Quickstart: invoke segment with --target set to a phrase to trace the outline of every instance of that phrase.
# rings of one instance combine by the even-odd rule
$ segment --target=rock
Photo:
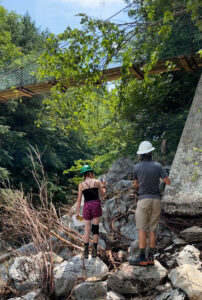
[[[159,296],[158,296],[153,300],[184,300],[186,296],[185,294],[177,289],[169,291],[163,293]]]
[[[166,259],[166,263],[169,268],[172,268],[176,262],[176,257],[177,259],[178,252],[176,253],[174,253],[167,258]]]
[[[175,238],[174,240],[173,238],[173,243],[177,246],[183,245],[187,243],[182,239],[180,238]]]
[[[135,219],[135,215],[134,214],[130,214],[128,217],[128,221],[125,225],[121,227],[121,233],[126,239],[125,244],[130,245],[133,241],[138,239],[138,231],[136,227]]]
[[[26,256],[26,255],[30,256],[31,254],[36,255],[38,251],[37,250],[34,246],[34,244],[32,243],[28,243],[30,244],[24,245],[16,250],[17,252],[24,256]]]
[[[13,252],[9,252],[11,253],[6,253],[0,256],[0,263],[4,263],[6,261],[10,260],[13,256],[14,255]]]
[[[107,186],[109,186],[109,187],[114,184],[121,180],[126,179],[133,179],[133,171],[134,163],[128,158],[120,158],[114,163],[113,163],[108,172],[106,175]]]
[[[130,180],[119,180],[121,181],[117,182],[113,188],[113,193],[115,193],[113,194],[122,193],[132,188],[133,188],[133,182],[132,180],[128,181]]]
[[[11,279],[13,279],[16,289],[20,291],[23,291],[27,289],[32,289],[38,287],[39,285],[40,280],[41,276],[40,263],[40,259],[36,256],[31,257],[23,256],[15,258],[13,264],[10,266],[9,271],[9,275]]]
[[[127,258],[128,254],[128,252],[127,251],[119,250],[117,254],[117,255],[119,259],[119,260],[123,260]]]
[[[41,262],[42,263],[43,263],[44,255],[46,256],[47,261],[49,261],[50,257],[51,254],[52,256],[53,264],[58,264],[62,263],[64,259],[53,252],[49,253],[48,252],[42,253],[44,252],[40,252],[37,254],[37,258],[39,258]]]
[[[126,212],[127,206],[126,208],[126,203],[124,201],[120,200],[115,197],[112,198],[106,201],[104,205],[104,209],[103,210],[107,213],[105,213],[109,219],[112,219],[121,214],[124,214]]]
[[[48,299],[45,295],[41,294],[41,290],[39,289],[32,291],[21,297],[10,298],[7,300],[48,300]]]
[[[86,282],[79,284],[75,289],[74,293],[76,300],[100,300],[106,299],[107,293],[107,288],[106,290],[107,283],[105,282],[96,282],[88,283],[90,282]]]
[[[201,272],[195,267],[191,265],[185,264],[181,266],[174,269],[170,272],[169,277],[174,287],[182,289],[188,296],[190,300],[197,300],[201,299],[202,295],[202,272]]]
[[[65,247],[57,254],[65,260],[67,260],[73,256],[73,254],[71,250],[67,247]]]
[[[4,265],[0,265],[0,290],[4,290],[3,289],[7,284],[9,280],[8,275],[7,269]]]
[[[130,246],[129,255],[131,257],[135,255],[138,255],[139,253],[139,243],[138,239],[137,239],[133,241]]]
[[[197,242],[202,241],[202,228],[197,226],[193,226],[191,227],[190,227],[180,232],[180,236],[188,242]]]
[[[201,154],[202,136],[202,132],[201,128],[202,122],[202,103],[201,99],[202,95],[202,77],[201,75],[194,97],[186,122],[174,159],[169,176],[171,180],[171,184],[166,186],[164,195],[162,201],[162,206],[164,211],[169,214],[180,215],[189,215],[191,216],[202,215],[202,158]]]
[[[188,245],[183,248],[183,249],[178,255],[176,259],[177,262],[179,266],[186,264],[189,264],[197,267],[198,268],[202,267],[201,266],[200,257],[199,259],[200,253],[200,251],[193,246],[192,245]]]
[[[113,291],[109,291],[111,292],[107,292],[107,295],[106,300],[122,300],[126,299],[124,296],[117,293]]]
[[[165,285],[160,285],[156,286],[156,288],[155,289],[159,291],[165,291],[169,289],[171,289],[171,284],[167,282]]]
[[[136,294],[144,292],[149,291],[154,288],[161,283],[167,274],[167,270],[157,261],[155,261],[155,265],[153,266],[146,267],[132,266],[127,263],[122,264],[119,269],[113,273],[109,274],[108,284],[108,288],[121,294]]]
[[[83,262],[83,259],[81,255],[77,255],[67,261],[65,261],[59,265],[58,265],[54,268],[53,272],[55,291],[55,295],[57,296],[66,295],[70,292],[74,285],[76,281],[76,276],[83,277],[101,276],[108,273],[108,269],[105,263],[104,263],[98,258],[94,259],[90,257],[88,260],[86,258]],[[85,267],[84,269],[84,265],[85,263]]]
[[[167,247],[163,250],[165,251],[169,251],[173,249],[173,245],[171,245]]]

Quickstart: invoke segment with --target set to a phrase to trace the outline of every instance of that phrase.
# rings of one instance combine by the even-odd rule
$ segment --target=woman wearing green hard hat
[[[100,198],[100,194],[103,198],[105,196],[106,188],[106,182],[95,179],[93,169],[88,165],[84,165],[81,169],[80,174],[84,175],[84,180],[79,184],[78,191],[77,208],[77,212],[76,214],[79,218],[79,213],[82,197],[82,193],[84,197],[83,217],[85,226],[84,233],[84,258],[88,258],[89,252],[89,238],[90,232],[92,229],[93,237],[93,246],[92,257],[96,258],[97,254],[97,248],[99,236],[99,226],[100,218],[102,215],[102,210]]]

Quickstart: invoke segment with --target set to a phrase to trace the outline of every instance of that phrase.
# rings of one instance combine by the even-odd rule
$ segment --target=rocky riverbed
[[[135,222],[135,210],[136,206],[132,181],[132,175],[133,163],[128,159],[122,159],[115,163],[106,175],[108,184],[108,190],[107,199],[103,205],[103,214],[101,227],[99,256],[95,259],[90,256],[88,260],[82,258],[82,253],[77,249],[73,249],[56,237],[52,237],[52,252],[37,252],[35,245],[31,243],[13,251],[6,251],[0,257],[0,299],[18,300],[22,299],[33,300],[62,299],[94,300],[99,299],[116,300],[120,299],[175,300],[202,300],[202,264],[201,260],[202,240],[202,228],[200,224],[200,219],[190,219],[190,222],[180,221],[179,216],[177,220],[162,216],[158,232],[158,250],[155,256],[155,265],[146,267],[130,266],[128,262],[129,257],[138,255],[138,237]],[[75,206],[73,206],[68,214],[64,215],[60,221],[63,226],[81,234],[83,233],[83,227],[75,227],[71,217],[75,212]],[[44,255],[51,257],[51,261],[46,260],[51,272],[49,286],[52,286],[52,294],[45,292],[44,282],[48,283],[44,278]],[[57,234],[63,239],[72,242],[73,238],[61,231]]]

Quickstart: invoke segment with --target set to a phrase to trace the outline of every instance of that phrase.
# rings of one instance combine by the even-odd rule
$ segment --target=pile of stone
[[[65,299],[92,300],[144,299],[167,300],[202,300],[202,263],[200,259],[200,253],[202,237],[202,228],[195,226],[186,229],[177,234],[161,223],[158,233],[158,251],[155,256],[155,265],[146,267],[132,266],[128,264],[129,257],[138,255],[137,230],[135,224],[135,216],[134,193],[132,181],[132,162],[126,158],[114,164],[107,175],[108,187],[108,197],[103,207],[103,215],[101,227],[100,254],[96,259],[90,256],[88,260],[82,258],[82,253],[76,253],[56,238],[51,239],[53,243],[52,264],[52,284],[54,292],[50,297],[44,293],[43,284],[43,256],[49,253],[38,253],[32,243],[15,251],[16,255],[9,253],[0,256],[0,299],[20,300],[24,299],[31,300]],[[61,223],[83,234],[83,227],[75,227],[71,217],[75,210],[74,205],[69,214],[62,217]],[[102,255],[103,251],[110,254],[112,264]]]

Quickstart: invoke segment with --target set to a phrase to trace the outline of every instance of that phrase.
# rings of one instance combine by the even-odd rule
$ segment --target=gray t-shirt
[[[162,165],[160,163],[153,161],[144,161],[139,163],[134,166],[134,179],[138,180],[139,185],[139,189],[138,191],[139,195],[139,199],[150,198],[160,198],[160,192],[159,188],[160,182],[160,178],[164,178],[168,176]]]

